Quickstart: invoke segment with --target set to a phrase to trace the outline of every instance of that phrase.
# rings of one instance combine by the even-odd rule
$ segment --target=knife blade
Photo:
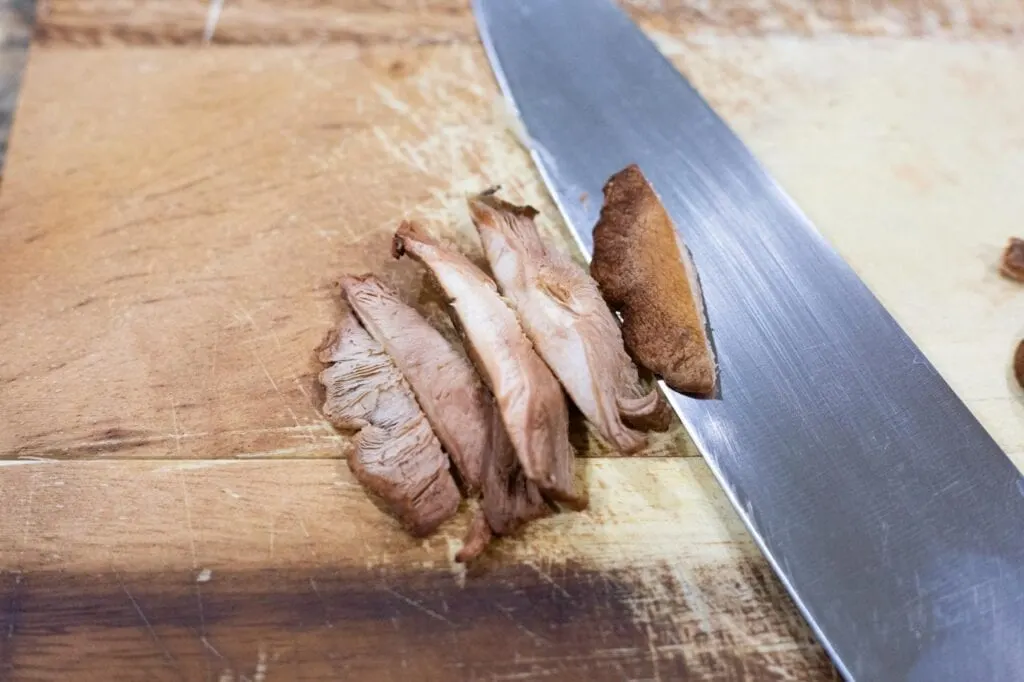
[[[1024,680],[1024,478],[882,305],[728,127],[628,16],[610,0],[473,0],[482,41],[500,87],[524,127],[532,159],[583,251],[589,256],[600,201],[581,202],[581,196],[599,197],[606,178],[632,162],[639,165],[662,199],[689,246],[701,280],[720,372],[719,396],[707,401],[668,392],[671,403],[752,535],[842,674],[850,680]]]

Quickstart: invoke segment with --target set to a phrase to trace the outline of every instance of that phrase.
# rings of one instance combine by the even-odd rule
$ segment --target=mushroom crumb
[[[1003,252],[1000,268],[1000,273],[1005,277],[1020,282],[1024,282],[1024,240],[1012,236]]]

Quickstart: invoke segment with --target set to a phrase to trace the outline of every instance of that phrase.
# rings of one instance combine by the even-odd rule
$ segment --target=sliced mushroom
[[[491,440],[488,406],[492,399],[469,360],[455,349],[419,312],[402,301],[394,290],[372,275],[342,277],[340,284],[348,302],[364,327],[392,359],[411,388],[439,440],[452,459],[468,493],[472,495],[479,491],[484,457]]]
[[[587,419],[594,424],[604,438],[624,453],[635,453],[647,443],[644,434],[628,427],[625,422],[667,428],[670,418],[669,408],[656,388],[645,390],[640,382],[637,369],[625,350],[620,328],[593,279],[566,255],[545,245],[534,221],[537,211],[530,206],[516,206],[501,200],[492,193],[485,193],[469,200],[470,212],[497,283],[502,293],[515,309],[527,336]]]
[[[462,330],[471,357],[496,398],[501,417],[526,476],[553,499],[579,507],[586,504],[574,490],[574,455],[568,437],[568,411],[560,385],[524,335],[514,312],[501,298],[493,281],[461,253],[434,240],[421,226],[405,221],[396,232],[393,242],[393,252],[396,257],[406,254],[423,264],[431,273],[449,298],[453,315]]]
[[[457,512],[461,496],[449,470],[448,460],[408,385],[387,353],[359,324],[355,317],[348,313],[320,353],[320,361],[330,365],[320,373],[320,380],[327,391],[322,413],[338,428],[357,431],[352,448],[347,453],[348,465],[359,482],[380,499],[410,533],[416,536],[428,535]]]
[[[604,188],[604,201],[599,220],[594,229],[594,251],[590,270],[608,304],[622,315],[625,345],[637,361],[679,392],[705,396],[714,393],[716,381],[715,359],[707,336],[704,306],[695,269],[688,250],[677,233],[671,219],[654,190],[635,164],[610,177]]]
[[[482,488],[483,496],[479,518],[485,520],[484,528],[475,521],[457,559],[467,561],[484,551],[493,534],[505,535],[513,532],[526,522],[546,515],[550,510],[536,486],[526,478],[517,460],[493,396],[483,383],[469,359],[455,348],[416,310],[401,300],[396,292],[373,275],[342,277],[341,285],[350,306],[373,338],[380,344],[404,376],[439,440],[453,460],[469,494],[474,495]]]

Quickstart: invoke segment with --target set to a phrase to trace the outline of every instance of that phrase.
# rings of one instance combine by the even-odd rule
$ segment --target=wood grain
[[[313,351],[340,315],[334,280],[343,273],[379,272],[444,322],[438,297],[415,264],[392,261],[389,237],[403,216],[423,218],[479,253],[463,197],[497,182],[555,215],[520,148],[493,118],[479,57],[456,49],[431,53],[424,67],[406,67],[402,52],[384,51],[367,56],[340,47],[327,52],[249,50],[181,55],[173,51],[86,53],[84,62],[60,52],[36,52],[20,116],[26,121],[13,141],[19,172],[10,180],[0,207],[10,247],[2,257],[0,317],[18,323],[0,326],[0,347],[25,349],[1,360],[0,380],[12,426],[0,435],[0,457],[339,457],[344,442],[318,411],[321,400]],[[647,456],[679,453],[688,446],[680,429],[653,437]],[[53,108],[38,89],[65,88],[66,101],[76,102],[75,122]],[[585,452],[611,454],[584,430],[575,439]],[[550,219],[544,228],[565,247],[566,237]],[[66,68],[73,61],[84,68],[73,76]],[[38,173],[47,177],[41,184],[27,180]]]
[[[315,348],[339,314],[333,280],[344,272],[378,271],[442,322],[437,296],[415,264],[392,261],[387,250],[391,232],[401,217],[417,217],[479,256],[463,197],[498,182],[512,198],[541,208],[543,230],[566,250],[572,247],[531,164],[496,106],[487,66],[475,47],[358,50],[341,46],[322,50],[249,48],[183,53],[173,50],[36,51],[11,147],[13,173],[0,200],[0,219],[7,245],[0,257],[0,397],[10,426],[0,434],[1,457],[337,457],[344,443],[318,412]],[[793,47],[759,42],[694,45],[664,36],[658,39],[797,197],[1013,456],[1024,451],[1018,403],[1007,390],[1007,343],[1020,333],[1013,288],[994,273],[1000,246],[1017,227],[1012,149],[1021,147],[1015,107],[1024,107],[1013,85],[1019,49],[929,45]],[[647,455],[674,454],[690,446],[679,429],[654,439]],[[900,63],[906,75],[879,82],[873,74],[886,63]],[[591,454],[609,454],[585,432],[575,442]],[[986,123],[970,138],[960,134],[963,120]],[[908,75],[935,64],[928,79]]]
[[[226,0],[221,3],[202,0],[140,0],[41,0],[35,37],[40,44],[86,46],[195,44],[200,43],[281,45],[341,43],[361,45],[473,43],[476,35],[467,0]],[[897,37],[923,36],[980,39],[1011,39],[1024,33],[1024,3],[1020,0],[878,0],[858,3],[851,0],[736,0],[710,3],[699,0],[624,0],[634,17],[660,29],[681,33],[708,32],[726,35],[789,35],[809,37],[832,34]]]
[[[35,49],[30,63],[0,201],[0,454],[0,496],[0,633],[0,678],[31,681],[74,674],[74,679],[263,679],[406,679],[415,665],[426,679],[675,679],[837,679],[700,458],[657,456],[692,452],[680,429],[652,446],[646,459],[589,459],[583,468],[592,508],[539,522],[467,575],[451,562],[468,512],[424,544],[409,540],[363,496],[338,458],[344,442],[319,416],[312,350],[338,315],[332,280],[343,271],[375,269],[440,320],[437,298],[416,267],[387,257],[388,234],[401,217],[416,217],[480,256],[462,205],[464,195],[499,181],[513,199],[540,207],[547,236],[568,248],[569,243],[528,157],[510,132],[483,57],[476,44],[290,47]],[[864,278],[1018,465],[1024,465],[1024,403],[1008,369],[1013,343],[1022,336],[1019,288],[996,274],[999,250],[1024,213],[1024,195],[1016,189],[1024,92],[1017,85],[1024,47],[968,41],[794,41],[787,38],[702,38],[659,32],[658,44],[698,85]],[[581,433],[576,445],[601,455],[595,440]]]
[[[252,680],[262,667],[266,680],[408,680],[539,679],[839,680],[754,547],[729,539],[743,533],[734,517],[707,500],[705,488],[715,485],[699,460],[632,461],[613,470],[598,467],[599,493],[590,514],[555,517],[534,525],[525,537],[501,543],[494,554],[467,576],[450,561],[464,518],[422,544],[409,539],[370,504],[341,463],[320,460],[229,463],[218,464],[175,461],[30,463],[0,468],[7,512],[0,521],[0,631],[0,676],[11,681],[50,679],[56,670],[77,680]],[[641,487],[653,475],[672,481],[673,495],[647,499]],[[605,531],[614,518],[642,532],[607,537]],[[686,514],[702,514],[709,522],[698,528],[679,522]],[[570,535],[587,550],[570,553],[559,537]]]

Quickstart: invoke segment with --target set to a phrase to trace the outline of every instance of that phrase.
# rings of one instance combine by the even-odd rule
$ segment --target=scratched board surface
[[[341,313],[332,282],[341,272],[377,270],[441,324],[440,304],[416,265],[388,258],[389,235],[401,217],[414,217],[479,256],[462,202],[466,194],[499,182],[512,198],[538,206],[546,235],[568,251],[570,243],[531,164],[510,129],[462,2],[104,2],[53,0],[42,5],[0,195],[0,496],[0,679],[7,680],[545,680],[837,680],[837,676],[678,425],[639,457],[614,459],[585,429],[575,433],[592,508],[538,522],[468,571],[451,561],[467,522],[465,512],[426,541],[412,541],[366,499],[342,460],[346,442],[321,417],[313,350]],[[1021,3],[810,3],[633,3],[630,8],[786,186],[908,330],[1014,460],[1024,465],[1024,403],[1009,374],[1009,353],[1024,330],[1024,289],[1000,279],[994,269],[1001,245],[1019,227],[1024,95],[1017,84],[1024,10]]]

